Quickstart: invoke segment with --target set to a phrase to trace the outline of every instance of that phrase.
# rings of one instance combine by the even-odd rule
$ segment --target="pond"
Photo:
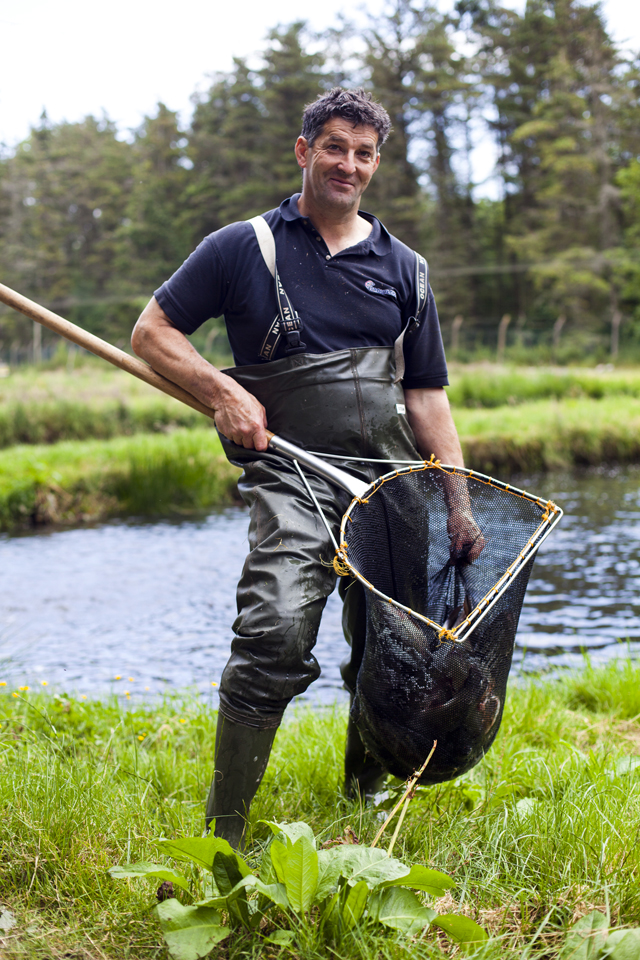
[[[3,588],[0,597],[0,676],[12,686],[48,684],[52,688],[89,696],[128,691],[134,699],[190,688],[213,696],[227,657],[235,611],[235,588],[247,547],[247,512],[238,506],[195,520],[152,522],[112,522],[92,527],[47,531],[0,538]],[[518,485],[558,502],[565,510],[565,518],[538,553],[520,622],[513,671],[515,675],[581,665],[585,648],[596,663],[617,656],[637,655],[640,648],[640,469],[629,469],[527,478]],[[344,698],[338,667],[346,652],[340,626],[340,603],[335,593],[327,604],[316,652],[323,673],[305,698],[325,703]]]

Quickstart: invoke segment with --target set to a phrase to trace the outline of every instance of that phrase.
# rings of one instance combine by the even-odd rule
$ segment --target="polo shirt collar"
[[[379,256],[384,256],[390,253],[392,249],[391,238],[390,234],[378,218],[360,209],[359,214],[372,223],[372,229],[369,237],[360,242],[357,246],[362,248],[363,252],[372,252]],[[297,193],[283,201],[278,209],[283,221],[292,221],[304,219],[298,208],[298,201],[301,194]]]

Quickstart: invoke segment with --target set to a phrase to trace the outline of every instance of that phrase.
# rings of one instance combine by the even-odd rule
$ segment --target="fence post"
[[[503,362],[504,355],[506,344],[507,329],[511,321],[511,314],[504,314],[500,321],[498,328],[497,357],[498,362]]]
[[[452,324],[451,339],[451,347],[452,353],[456,353],[458,351],[459,343],[459,333],[464,319],[462,315],[459,314],[454,317]]]
[[[37,322],[33,320],[33,363],[37,365],[42,362],[42,326]]]
[[[612,359],[618,357],[619,345],[619,331],[622,320],[622,315],[619,309],[615,308],[612,313],[611,320],[611,355]]]
[[[566,321],[566,315],[560,314],[554,323],[553,328],[553,346],[554,350],[558,348],[560,341],[561,332],[564,325]]]

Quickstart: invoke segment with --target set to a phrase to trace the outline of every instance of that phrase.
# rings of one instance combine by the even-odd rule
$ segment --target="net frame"
[[[360,497],[354,497],[342,518],[340,530],[340,541],[336,548],[334,567],[339,575],[352,575],[377,596],[416,619],[422,621],[438,632],[438,638],[460,644],[468,638],[501,597],[549,535],[563,516],[563,510],[552,501],[543,499],[522,489],[469,469],[443,464],[432,456],[429,461],[417,461],[413,464],[389,472],[377,478]],[[450,629],[411,609],[378,589],[359,572],[351,563],[348,556],[347,525],[352,520],[351,513],[357,505],[365,504],[387,483],[403,476],[435,469],[449,476],[466,477],[537,504],[541,511],[541,522],[504,573],[497,582],[455,628]]]

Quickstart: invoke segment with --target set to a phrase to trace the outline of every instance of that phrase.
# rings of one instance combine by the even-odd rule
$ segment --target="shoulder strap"
[[[252,226],[255,232],[259,247],[265,263],[271,275],[275,278],[276,272],[276,252],[275,243],[272,231],[263,216],[260,215],[252,218],[248,221]]]
[[[424,257],[414,250],[415,262],[415,293],[416,297],[414,314],[407,322],[401,333],[394,343],[395,371],[394,383],[398,383],[403,379],[405,371],[404,344],[405,336],[418,326],[420,322],[419,317],[426,304],[428,296],[428,264]]]
[[[260,355],[263,360],[272,360],[282,335],[286,338],[285,354],[290,355],[306,351],[306,345],[301,339],[302,322],[281,283],[277,269],[275,241],[270,227],[264,217],[260,215],[248,220],[253,227],[264,262],[275,281],[275,289],[278,308],[278,312],[266,335],[261,348]]]
[[[418,253],[414,251],[416,263],[416,300],[415,319],[418,319],[427,302],[428,294],[428,275],[429,271],[427,261]]]

